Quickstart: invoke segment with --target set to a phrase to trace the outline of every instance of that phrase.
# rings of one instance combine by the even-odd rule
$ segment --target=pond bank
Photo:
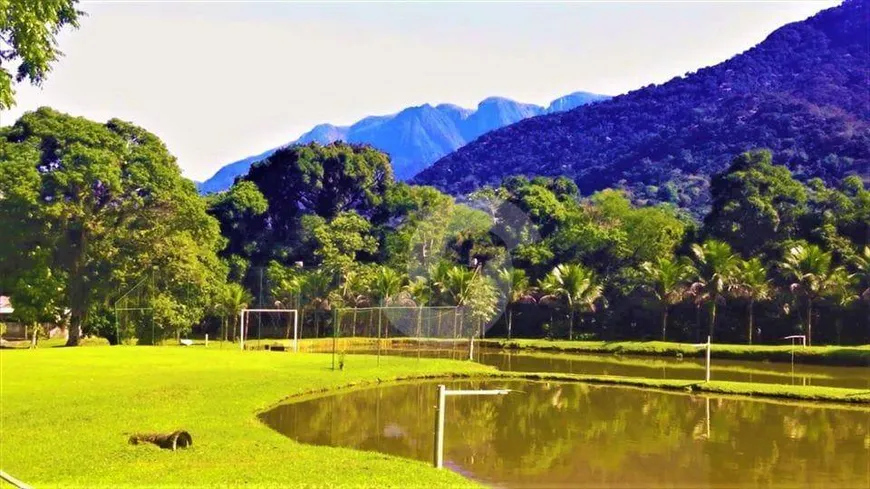
[[[870,345],[854,346],[821,346],[805,347],[786,345],[781,346],[720,344],[712,343],[711,354],[717,358],[725,359],[782,362],[791,362],[793,357],[795,363],[838,366],[870,367]],[[516,350],[539,351],[574,353],[598,353],[671,357],[702,357],[705,349],[682,343],[653,341],[647,342],[617,342],[519,339],[512,340],[496,339],[484,339],[479,342],[485,346]]]

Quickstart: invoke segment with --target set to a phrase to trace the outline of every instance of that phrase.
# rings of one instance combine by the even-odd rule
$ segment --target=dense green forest
[[[40,108],[0,132],[0,293],[11,296],[20,322],[63,321],[70,324],[72,345],[81,334],[99,334],[115,340],[114,304],[126,292],[147,278],[154,289],[147,299],[152,321],[166,337],[223,324],[230,331],[241,307],[285,305],[304,308],[307,327],[318,322],[318,334],[329,334],[329,316],[337,307],[463,305],[481,325],[493,325],[487,335],[572,338],[696,340],[709,334],[718,341],[775,342],[785,335],[804,332],[816,343],[856,343],[870,340],[870,229],[870,193],[858,177],[847,177],[835,189],[816,179],[800,183],[764,149],[736,155],[728,170],[712,178],[709,214],[700,222],[673,205],[637,206],[623,190],[608,189],[584,196],[570,179],[512,177],[457,200],[433,188],[395,182],[388,157],[370,147],[339,143],[288,147],[256,165],[227,192],[201,198],[158,137],[118,119],[102,124]]]

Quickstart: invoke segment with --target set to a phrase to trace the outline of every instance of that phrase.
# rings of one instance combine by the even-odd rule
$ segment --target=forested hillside
[[[447,156],[416,177],[418,183],[434,185],[455,195],[466,193],[484,184],[497,184],[508,175],[568,176],[575,181],[583,193],[616,186],[631,190],[636,200],[669,201],[694,208],[699,217],[709,203],[707,188],[710,176],[724,169],[735,154],[757,147],[770,148],[775,162],[787,165],[800,180],[817,177],[834,184],[851,173],[870,180],[870,57],[870,1],[850,0],[806,20],[781,27],[757,46],[722,63],[657,86],[649,86],[592,106],[529,119],[493,132]]]

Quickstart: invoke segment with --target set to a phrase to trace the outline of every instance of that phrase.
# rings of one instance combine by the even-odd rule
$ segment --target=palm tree
[[[772,290],[771,282],[767,277],[767,271],[761,260],[757,257],[753,257],[752,259],[739,262],[736,280],[735,290],[735,294],[748,300],[748,342],[751,346],[753,340],[754,322],[754,304],[759,301],[767,300],[771,298]]]
[[[856,257],[855,264],[857,271],[856,275],[859,285],[860,297],[868,304],[867,313],[868,311],[867,324],[870,328],[870,246],[865,246],[863,249],[861,254]]]
[[[386,266],[380,266],[377,271],[371,284],[373,298],[377,300],[380,307],[382,308],[402,290],[403,277],[393,269]],[[378,310],[378,317],[379,331],[382,320],[382,309]],[[385,333],[385,337],[389,337],[389,327]]]
[[[552,297],[565,299],[570,312],[569,339],[573,339],[574,320],[576,311],[595,311],[595,303],[602,298],[603,289],[600,285],[596,284],[593,272],[580,265],[574,264],[562,264],[555,267],[541,283],[542,290]]]
[[[799,244],[786,251],[781,267],[786,274],[794,280],[790,286],[790,290],[795,296],[802,295],[806,298],[807,306],[807,344],[812,345],[812,325],[813,305],[819,300],[835,291],[845,272],[843,267],[832,268],[832,253],[824,251],[816,245]]]
[[[371,284],[373,296],[378,302],[381,307],[385,306],[389,300],[396,296],[401,291],[402,287],[403,277],[393,269],[386,266],[380,266],[377,271]]]
[[[662,341],[666,341],[666,333],[669,310],[673,306],[681,302],[687,295],[689,288],[688,282],[696,273],[691,261],[685,257],[675,258],[664,257],[659,259],[654,263],[646,262],[641,265],[641,270],[646,277],[649,287],[662,306]]]
[[[428,304],[432,298],[433,292],[428,280],[424,277],[418,276],[406,286],[406,290],[413,300],[417,307],[417,319],[416,334],[419,339],[421,335],[422,317],[423,307]]]
[[[505,295],[506,302],[505,306],[507,314],[506,320],[507,332],[507,339],[511,339],[512,329],[513,304],[525,298],[529,297],[529,280],[524,270],[512,268],[503,268],[498,271],[498,279],[501,285]]]
[[[461,266],[456,265],[448,269],[443,279],[443,287],[445,292],[455,306],[461,306],[465,304],[468,298],[470,290],[476,275],[476,270],[472,270]]]
[[[864,290],[859,294],[863,299],[870,302],[870,246],[865,246],[862,251],[862,253],[855,258],[855,265],[857,269],[857,273],[856,276],[859,282],[859,284]]]
[[[273,290],[273,294],[277,302],[288,307],[292,304],[298,310],[299,306],[298,302],[304,288],[304,276],[300,275],[295,275],[290,277],[281,279],[278,284]],[[291,329],[289,320],[285,332],[285,338],[289,338]]]
[[[830,295],[839,309],[835,322],[835,328],[837,336],[837,343],[840,344],[842,329],[842,314],[851,304],[859,299],[859,295],[855,291],[854,286],[858,283],[856,274],[848,274],[845,269],[839,268],[834,271],[829,279],[831,290]]]
[[[451,303],[458,308],[465,306],[468,302],[478,269],[473,270],[457,265],[439,270],[441,288],[444,294]],[[454,338],[464,330],[464,314],[460,316],[457,325],[456,310],[454,312]]]
[[[236,336],[236,319],[240,314],[243,309],[247,308],[248,304],[253,301],[253,297],[242,285],[235,283],[228,283],[222,295],[222,310],[228,317],[232,324],[233,333],[231,334],[234,340]],[[225,328],[225,340],[227,331]]]
[[[314,315],[315,338],[319,337],[319,319],[321,311],[329,311],[331,307],[330,294],[332,287],[332,275],[326,271],[318,270],[306,273],[302,279],[302,295],[306,301],[305,307],[310,306]]]
[[[724,301],[725,296],[733,286],[739,262],[739,257],[733,253],[731,246],[724,242],[716,240],[706,240],[703,245],[693,244],[691,248],[692,252],[695,257],[698,276],[698,281],[692,285],[701,304],[708,301],[711,305],[711,311],[708,336],[713,337],[718,304]]]

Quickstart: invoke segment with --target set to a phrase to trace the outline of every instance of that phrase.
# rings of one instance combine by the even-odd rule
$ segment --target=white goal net
[[[246,342],[259,341],[265,338],[270,339],[282,338],[291,341],[291,345],[294,352],[298,351],[299,326],[298,313],[297,309],[243,309],[240,313],[240,349],[244,350]]]

